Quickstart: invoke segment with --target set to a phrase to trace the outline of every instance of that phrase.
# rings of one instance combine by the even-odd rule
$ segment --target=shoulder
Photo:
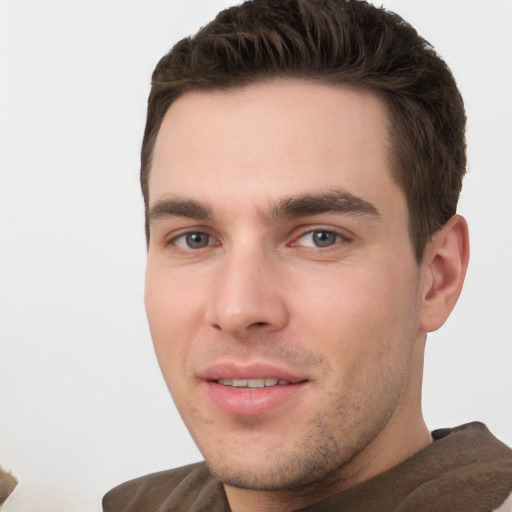
[[[172,504],[173,508],[168,510],[192,510],[197,502],[213,504],[224,500],[224,492],[222,484],[212,475],[204,462],[185,466],[171,470],[154,473],[126,482],[109,491],[103,498],[103,512],[153,512],[163,505]]]

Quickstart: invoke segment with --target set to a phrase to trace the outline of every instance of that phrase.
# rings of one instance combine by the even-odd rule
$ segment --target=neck
[[[329,477],[328,481],[317,482],[301,490],[263,491],[236,488],[226,485],[225,489],[232,512],[290,512],[319,501],[331,495],[339,493],[354,487],[392,468],[427,446],[433,440],[423,418],[421,403],[425,334],[420,334],[416,341],[411,359],[411,366],[408,380],[401,399],[386,427],[360,452],[346,464]]]

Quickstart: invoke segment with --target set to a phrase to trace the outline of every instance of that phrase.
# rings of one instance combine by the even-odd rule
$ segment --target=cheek
[[[320,275],[305,288],[300,295],[307,298],[303,303],[304,313],[297,315],[304,331],[314,337],[318,349],[326,353],[334,367],[344,368],[347,373],[359,372],[366,367],[389,367],[395,364],[401,365],[400,360],[406,358],[416,336],[418,311],[417,304],[417,271],[412,267],[407,271],[402,270],[398,273],[392,264],[387,268],[382,264],[365,268],[349,268],[320,280]]]
[[[201,297],[204,297],[204,290],[198,288],[198,284],[189,280],[185,283],[177,274],[151,268],[149,265],[146,274],[145,297],[145,306],[152,338],[158,360],[165,377],[177,371],[183,372],[183,365],[192,340],[201,324],[202,312]]]

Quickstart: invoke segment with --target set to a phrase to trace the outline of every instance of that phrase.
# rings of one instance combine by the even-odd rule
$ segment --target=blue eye
[[[173,240],[174,244],[179,247],[185,249],[200,249],[208,246],[213,244],[214,242],[211,236],[206,233],[202,232],[191,232],[185,234],[178,237]]]
[[[299,239],[301,245],[309,247],[316,247],[320,248],[329,247],[335,244],[344,238],[338,233],[332,231],[324,230],[315,230],[304,234]]]

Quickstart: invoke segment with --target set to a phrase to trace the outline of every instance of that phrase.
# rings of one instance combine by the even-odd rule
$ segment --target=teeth
[[[222,385],[227,386],[241,388],[257,388],[270,387],[278,385],[289,385],[292,383],[289,381],[280,379],[272,378],[261,378],[257,379],[218,379],[217,382]]]

